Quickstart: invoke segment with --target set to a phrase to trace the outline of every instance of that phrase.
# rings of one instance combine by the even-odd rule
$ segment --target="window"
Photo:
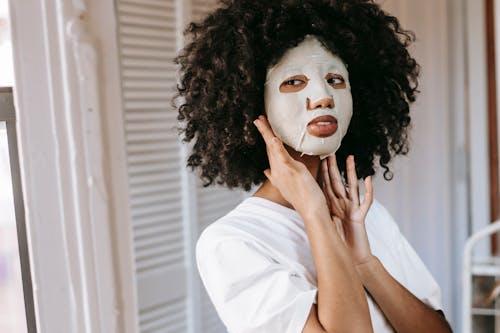
[[[10,88],[1,88],[0,93],[0,213],[0,332],[27,332],[27,325],[24,296],[32,298],[29,272],[24,229],[24,216],[22,206],[14,130],[14,110],[12,100],[12,92]],[[27,292],[23,294],[23,276],[26,283],[25,288]],[[20,233],[21,239],[18,239],[18,229]],[[21,258],[24,262],[22,271]],[[20,256],[20,249],[24,256]]]
[[[6,121],[0,121],[0,226],[0,332],[26,332],[26,321],[25,317],[20,262],[18,247],[12,187],[6,125]]]
[[[31,283],[28,259],[20,179],[17,155],[17,147],[15,131],[15,117],[12,93],[12,87],[14,83],[11,36],[9,28],[9,17],[7,0],[0,0],[0,137],[0,332],[14,332],[18,333],[35,332],[35,327]]]

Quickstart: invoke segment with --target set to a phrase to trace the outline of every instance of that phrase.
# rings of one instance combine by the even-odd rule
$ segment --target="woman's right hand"
[[[292,158],[279,138],[276,137],[272,130],[265,116],[260,116],[254,122],[265,141],[270,168],[264,171],[265,175],[269,180],[280,192],[283,197],[303,216],[317,213],[324,209],[328,210],[327,202],[322,190],[315,179],[304,164]]]
[[[332,223],[341,228],[342,220],[332,221],[327,203],[327,199],[317,181],[304,164],[294,159],[288,152],[281,141],[274,134],[265,117],[261,116],[255,123],[265,141],[270,165],[270,169],[263,171],[269,180],[280,192],[284,199],[288,201],[303,218],[317,274],[318,298],[318,304],[313,306],[305,326],[304,332],[324,332],[337,331],[373,332],[371,325],[369,310],[364,289],[347,248],[341,238],[343,231],[332,228]]]
[[[373,188],[371,177],[365,178],[365,191],[363,201],[360,201],[358,182],[355,166],[354,157],[350,155],[346,162],[348,185],[347,189],[344,185],[342,177],[338,168],[335,155],[333,155],[322,161],[322,178],[325,195],[328,199],[330,210],[339,231],[339,221],[341,221],[344,238],[346,244],[350,250],[353,261],[356,266],[363,264],[373,259],[369,243],[365,225],[365,220],[369,210],[373,201]]]

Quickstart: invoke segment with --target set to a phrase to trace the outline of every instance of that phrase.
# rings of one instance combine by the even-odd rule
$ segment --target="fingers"
[[[335,155],[333,155],[328,157],[328,167],[330,180],[333,188],[333,190],[336,196],[340,198],[345,198],[346,196],[346,192],[344,184],[338,168]]]
[[[327,201],[329,205],[330,212],[335,215],[343,216],[343,210],[341,206],[340,201],[335,194],[332,187],[332,180],[330,179],[329,172],[328,163],[325,158],[321,163],[321,167],[323,184],[323,189],[326,194],[328,199]]]
[[[265,175],[271,182],[272,184],[272,178],[271,171],[270,169],[266,169],[265,171],[264,169],[264,173]]]
[[[346,191],[340,172],[338,168],[335,155],[328,157],[328,176],[334,193],[337,198],[345,198],[347,197],[357,205],[360,205],[359,198],[359,191],[358,180],[356,171],[355,167],[354,156],[350,155],[347,159],[346,164],[347,176],[349,191]],[[326,180],[326,175],[323,170],[323,176]]]
[[[272,160],[269,152],[276,157],[286,161],[291,158],[280,139],[276,137],[268,121],[265,117],[261,115],[258,119],[254,120],[255,125],[261,134],[266,144],[268,150],[268,154],[270,159],[270,163],[272,164]]]
[[[266,117],[265,117],[261,115],[254,122],[255,125],[261,134],[264,140],[268,146],[272,145],[272,141],[275,136],[275,135]]]
[[[371,206],[373,202],[373,189],[372,178],[373,177],[369,176],[365,178],[364,182],[365,188],[363,202],[361,205],[362,209],[366,212],[368,211]]]
[[[353,155],[349,155],[346,162],[347,177],[349,189],[348,194],[350,199],[356,203],[358,205],[359,205],[359,201],[358,178],[356,172],[355,166],[354,157]]]
[[[321,166],[323,182],[324,188],[328,197],[330,200],[334,200],[336,198],[331,185],[331,180],[330,180],[328,167],[326,158],[325,159],[321,161]]]

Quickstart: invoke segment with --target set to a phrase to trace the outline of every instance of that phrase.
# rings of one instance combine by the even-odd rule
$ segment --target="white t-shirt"
[[[208,294],[216,309],[218,314],[230,333],[301,333],[311,308],[317,297],[317,277],[303,221],[296,211],[263,198],[251,197],[245,200],[232,211],[206,228],[197,242],[196,253],[198,269]],[[372,253],[379,259],[389,273],[418,298],[436,310],[441,309],[440,292],[439,287],[418,256],[400,232],[392,217],[380,203],[374,201],[365,222]],[[368,304],[375,333],[394,331],[378,307],[367,293]]]

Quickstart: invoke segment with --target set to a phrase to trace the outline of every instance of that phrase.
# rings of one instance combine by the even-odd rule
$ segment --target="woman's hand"
[[[354,156],[348,156],[346,163],[348,187],[345,187],[337,165],[335,156],[331,156],[322,161],[322,171],[323,189],[328,199],[328,203],[330,210],[332,216],[337,225],[337,229],[340,230],[339,221],[340,219],[344,233],[344,239],[347,246],[350,250],[353,261],[356,266],[369,262],[373,257],[371,253],[365,226],[365,219],[369,209],[373,201],[373,189],[371,177],[367,177],[364,182],[365,186],[364,198],[362,203],[360,203],[357,174],[356,174]]]
[[[321,209],[328,210],[325,196],[317,182],[304,164],[292,158],[282,143],[274,134],[267,120],[264,116],[260,116],[254,123],[263,137],[266,144],[267,153],[270,165],[270,169],[265,170],[264,173],[271,183],[279,190],[281,194],[303,217],[316,213]]]

